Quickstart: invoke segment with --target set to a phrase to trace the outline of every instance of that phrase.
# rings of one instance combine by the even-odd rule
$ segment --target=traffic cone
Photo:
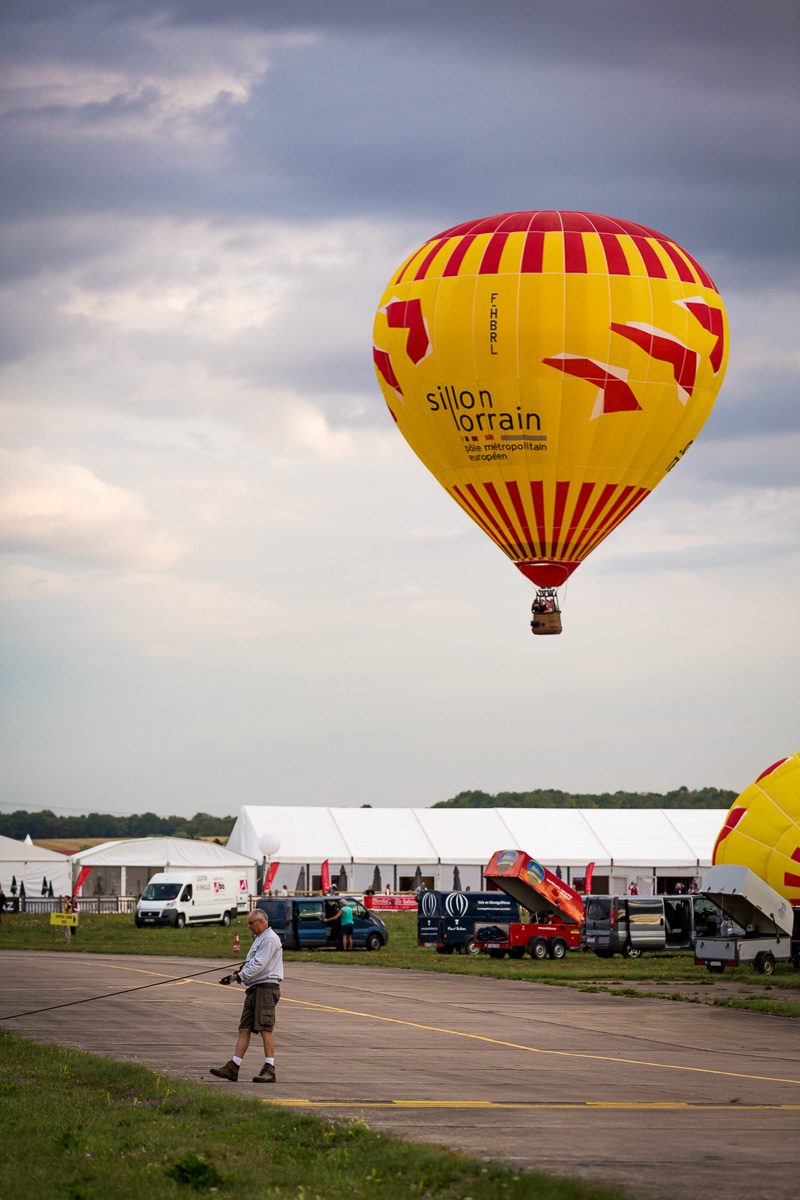
[[[240,955],[240,942],[238,932],[235,932],[233,950],[233,955]]]

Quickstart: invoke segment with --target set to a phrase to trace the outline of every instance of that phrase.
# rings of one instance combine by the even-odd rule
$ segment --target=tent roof
[[[0,836],[0,861],[7,862],[36,862],[49,863],[58,862],[63,864],[68,861],[64,855],[32,844],[2,836]]]
[[[365,864],[431,864],[484,865],[497,849],[523,849],[547,866],[582,867],[593,861],[598,868],[655,867],[695,868],[709,865],[713,846],[727,810],[581,809],[543,809],[500,808],[482,809],[374,809],[278,806],[248,806],[241,809],[228,843],[230,849],[261,858],[257,839],[264,833],[276,834],[281,843],[275,858],[285,864],[319,863],[323,861]]]
[[[82,866],[157,866],[173,868],[240,868],[253,866],[253,859],[231,851],[215,843],[183,838],[161,837],[111,841],[71,855],[71,860]]]

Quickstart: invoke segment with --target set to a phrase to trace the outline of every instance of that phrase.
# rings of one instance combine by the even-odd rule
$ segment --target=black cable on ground
[[[217,966],[211,969],[192,973],[182,977],[172,977],[156,981],[156,982],[101,995],[88,997],[82,999],[6,1016],[0,1016],[0,1021],[10,1020],[43,1013],[98,1000],[106,999],[125,994],[170,983],[185,981],[205,974],[214,973],[220,970],[236,970],[244,964],[240,962],[227,966]]]

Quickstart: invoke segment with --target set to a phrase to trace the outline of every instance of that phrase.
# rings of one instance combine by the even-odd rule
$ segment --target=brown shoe
[[[253,1077],[253,1082],[260,1083],[272,1083],[276,1082],[276,1074],[274,1065],[265,1062],[259,1075]]]
[[[210,1068],[211,1075],[233,1082],[238,1082],[239,1068],[231,1059],[221,1068]]]

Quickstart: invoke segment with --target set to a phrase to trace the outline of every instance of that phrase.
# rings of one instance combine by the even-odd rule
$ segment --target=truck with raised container
[[[529,922],[511,921],[506,924],[476,928],[477,948],[496,958],[521,958],[527,953],[533,959],[542,960],[548,957],[558,960],[564,958],[568,949],[576,949],[580,944],[580,927],[583,916],[583,901],[580,894],[524,851],[504,850],[495,853],[484,872],[484,877],[514,900],[532,915]]]

